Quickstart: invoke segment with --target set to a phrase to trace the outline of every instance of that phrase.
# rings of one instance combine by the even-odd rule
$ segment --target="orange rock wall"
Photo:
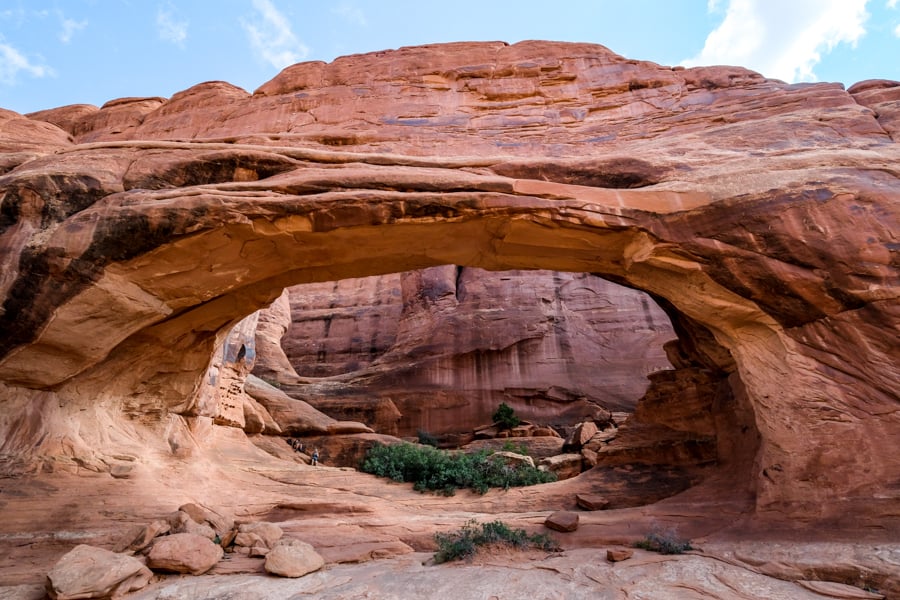
[[[309,284],[290,288],[291,320],[281,344],[300,378],[342,375],[340,389],[327,379],[321,385],[297,386],[294,393],[332,415],[338,404],[351,397],[357,404],[382,399],[393,402],[403,416],[399,424],[400,435],[415,435],[420,430],[438,433],[467,431],[491,422],[491,416],[502,401],[515,408],[522,418],[559,425],[571,424],[593,415],[599,408],[630,411],[646,389],[648,373],[671,367],[661,346],[674,336],[667,317],[648,296],[586,274],[539,271],[507,271],[498,273],[450,265],[411,272],[324,284]],[[266,364],[257,365],[261,373],[270,370]]]
[[[896,109],[900,96],[897,82],[866,82],[846,90],[838,84],[790,85],[735,67],[680,69],[625,59],[600,46],[525,41],[515,45],[479,43],[413,48],[293,66],[252,94],[220,82],[201,84],[165,100],[119,101],[98,109],[65,107],[31,116],[0,111],[0,337],[0,398],[4,464],[33,464],[53,456],[102,468],[142,436],[129,432],[136,422],[158,436],[145,442],[161,452],[183,452],[191,438],[201,444],[206,421],[183,422],[194,408],[214,350],[234,323],[275,300],[286,286],[455,265],[493,270],[527,269],[593,273],[650,293],[669,315],[679,339],[677,353],[684,366],[705,369],[729,391],[713,403],[721,478],[704,484],[711,495],[752,495],[759,519],[895,527],[900,458],[884,449],[900,438],[897,335],[900,319],[896,231],[900,230]],[[732,444],[731,456],[721,450],[750,434],[756,444]]]

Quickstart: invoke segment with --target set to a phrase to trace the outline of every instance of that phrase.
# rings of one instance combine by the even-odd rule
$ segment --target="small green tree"
[[[492,416],[493,423],[497,425],[502,430],[511,429],[519,425],[521,421],[515,414],[514,410],[505,403],[501,403],[496,411]]]

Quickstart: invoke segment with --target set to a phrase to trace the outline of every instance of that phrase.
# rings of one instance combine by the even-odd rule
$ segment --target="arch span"
[[[850,527],[898,527],[896,506],[900,496],[900,399],[898,246],[900,187],[896,82],[870,81],[845,89],[839,84],[789,85],[737,67],[675,68],[625,59],[600,46],[529,41],[511,45],[500,42],[424,46],[292,66],[251,94],[219,81],[200,84],[173,97],[112,101],[100,108],[65,106],[25,117],[0,110],[0,403],[15,410],[0,410],[2,456],[44,440],[43,414],[59,410],[74,418],[97,404],[147,420],[190,411],[216,342],[237,319],[272,300],[285,285],[449,264],[498,269],[536,268],[593,272],[651,293],[665,306],[680,335],[679,359],[716,375],[727,392],[716,404],[720,460],[734,477],[724,493],[754,492],[758,516],[807,522],[851,519]]]
[[[893,351],[876,330],[859,326],[842,353],[847,366],[838,373],[822,348],[865,316],[888,319],[893,308],[875,293],[839,286],[838,258],[821,246],[815,268],[785,259],[783,223],[815,217],[823,233],[846,210],[866,210],[864,202],[850,195],[812,186],[717,200],[707,191],[678,192],[665,189],[617,190],[500,176],[481,160],[441,166],[440,161],[386,156],[319,163],[288,149],[279,154],[292,168],[256,181],[246,177],[154,189],[124,187],[136,164],[171,163],[171,152],[215,151],[270,156],[273,149],[167,143],[125,147],[115,144],[95,145],[66,158],[67,174],[51,179],[41,165],[20,169],[6,185],[22,198],[20,215],[41,215],[50,181],[56,194],[92,193],[94,201],[49,230],[40,248],[23,248],[15,277],[6,280],[5,340],[0,376],[8,385],[53,390],[62,398],[106,398],[132,413],[189,412],[216,342],[237,320],[272,301],[288,285],[454,264],[492,269],[543,269],[594,273],[653,294],[668,312],[679,334],[679,361],[712,372],[724,388],[715,405],[720,464],[745,492],[755,492],[759,514],[798,516],[832,520],[865,501],[867,514],[883,516],[894,499],[888,492],[899,471],[896,461],[873,464],[869,457],[879,450],[872,431],[894,436],[900,429],[895,398],[878,377],[866,380],[851,370],[863,366],[852,354],[866,348],[870,359],[887,364]],[[5,232],[7,247],[22,238],[27,218]],[[107,182],[94,178],[97,163],[111,165]],[[856,453],[834,444],[835,439],[854,440]],[[776,237],[764,244],[754,226]],[[20,302],[22,290],[30,290],[29,302]],[[870,231],[885,227],[875,220]]]

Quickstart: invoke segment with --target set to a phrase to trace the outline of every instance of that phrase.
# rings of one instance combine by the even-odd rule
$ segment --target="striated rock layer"
[[[0,381],[0,446],[5,472],[57,468],[89,468],[104,472],[126,457],[140,466],[142,443],[175,458],[220,438],[231,417],[206,415],[200,406],[214,351],[237,321],[277,299],[286,286],[454,265],[492,270],[544,270],[590,273],[648,292],[668,314],[679,340],[667,353],[697,389],[715,390],[703,428],[712,425],[718,473],[690,492],[689,500],[752,499],[756,519],[897,531],[900,459],[891,449],[900,439],[897,240],[900,187],[896,81],[861,84],[847,90],[835,83],[789,85],[737,67],[671,68],[624,58],[596,45],[527,42],[427,46],[292,66],[251,94],[222,82],[203,83],[167,99],[125,99],[100,107],[65,107],[28,116],[0,112],[0,199]],[[679,432],[678,410],[666,424],[645,423]]]
[[[498,273],[450,265],[417,271],[321,284],[309,284],[288,288],[290,315],[278,301],[259,317],[265,323],[279,323],[278,328],[261,327],[256,346],[273,348],[273,353],[256,362],[255,373],[280,382],[283,388],[333,416],[366,422],[382,432],[410,436],[421,430],[437,434],[472,430],[491,421],[491,415],[502,401],[513,407],[521,417],[537,422],[564,425],[595,415],[599,409],[632,411],[647,386],[646,374],[671,367],[662,346],[675,336],[667,317],[647,295],[587,274],[538,271],[506,271]],[[280,336],[283,354],[273,347]],[[381,409],[391,403],[397,410]]]

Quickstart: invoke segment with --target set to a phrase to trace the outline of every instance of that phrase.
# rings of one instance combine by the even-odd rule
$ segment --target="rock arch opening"
[[[772,199],[769,193],[716,203],[705,193],[662,190],[616,190],[501,177],[479,168],[441,167],[437,161],[385,157],[366,164],[310,165],[260,180],[171,189],[117,191],[115,182],[95,193],[103,198],[69,217],[4,280],[5,289],[32,288],[31,303],[7,302],[3,322],[18,331],[28,322],[30,333],[2,351],[0,375],[9,387],[52,392],[62,410],[86,404],[117,405],[129,415],[200,414],[198,397],[214,346],[242,316],[275,300],[282,289],[294,284],[407,271],[449,264],[498,271],[519,269],[593,273],[651,294],[669,316],[681,342],[669,353],[721,391],[713,405],[718,461],[729,480],[729,493],[755,494],[758,506],[777,515],[805,509],[811,498],[825,506],[837,506],[827,498],[868,497],[878,475],[860,466],[861,457],[797,442],[852,431],[874,421],[890,430],[894,421],[877,410],[851,408],[859,395],[844,392],[820,354],[827,335],[815,319],[801,329],[802,307],[817,293],[825,294],[819,304],[835,313],[835,323],[876,307],[853,308],[825,272],[797,281],[778,271],[767,254],[740,250],[742,224],[729,238],[722,233],[734,210],[768,223]],[[797,218],[838,197],[821,191],[778,196]],[[96,161],[121,152],[114,144],[86,150],[72,158],[69,171],[95,172]],[[875,375],[866,402],[892,406],[884,377]],[[876,361],[889,362],[890,348],[878,341],[866,346]],[[25,410],[31,395],[9,391],[10,403]],[[160,142],[136,151],[152,162]],[[768,282],[785,286],[775,298],[763,294]],[[13,227],[5,232],[9,244],[29,230]],[[35,175],[27,171],[14,175],[36,187]],[[824,414],[852,414],[850,421],[820,418]]]
[[[253,372],[295,399],[302,400],[338,420],[363,422],[377,433],[427,440],[442,447],[476,449],[521,445],[543,460],[564,479],[590,468],[638,467],[643,477],[668,478],[666,484],[624,483],[631,497],[617,497],[612,504],[626,505],[657,500],[705,477],[719,460],[713,407],[732,398],[722,387],[719,373],[685,360],[668,317],[648,295],[589,274],[536,271],[492,271],[449,265],[399,274],[294,286],[259,314],[258,361]],[[492,440],[491,415],[502,401],[532,425],[511,432],[518,440]],[[371,438],[324,440],[314,432],[315,444],[355,467],[360,457],[345,450],[349,445],[375,443]],[[576,427],[584,422],[601,430],[592,440]],[[378,356],[368,353],[380,338]],[[751,423],[743,423],[744,433],[755,430]]]
[[[596,201],[601,197],[622,205],[626,192],[591,189],[534,182],[523,184],[526,193],[512,193],[519,184],[476,183],[474,192],[459,192],[460,182],[450,182],[451,192],[387,192],[375,203],[365,194],[337,191],[318,194],[312,203],[303,193],[286,202],[283,193],[295,185],[280,186],[274,182],[243,184],[216,203],[193,212],[166,241],[124,262],[107,265],[100,279],[59,309],[35,343],[8,354],[0,368],[15,383],[14,368],[41,358],[49,368],[39,371],[18,369],[19,383],[34,388],[51,388],[66,397],[70,390],[93,390],[97,397],[120,398],[126,414],[209,415],[202,386],[210,352],[247,311],[271,302],[286,284],[434,267],[445,264],[500,270],[517,269],[597,273],[647,291],[660,298],[682,340],[673,355],[681,368],[689,369],[707,391],[734,388],[725,378],[739,379],[730,351],[724,347],[744,329],[768,328],[771,320],[747,301],[717,285],[686,254],[670,243],[662,243],[619,208],[610,210],[579,200],[566,200],[563,195],[583,191]],[[111,204],[97,204],[77,216],[69,232],[85,226],[107,244],[122,234],[118,224],[127,221],[135,193],[143,206],[157,206],[168,227],[186,214],[167,209],[168,191],[131,191]],[[720,401],[713,407],[728,416],[704,419],[708,439],[732,439],[732,453],[715,450],[717,461],[748,478],[747,455],[754,455],[754,441],[734,443],[734,411]],[[100,343],[64,356],[58,349],[82,324],[85,305],[99,302],[108,308],[89,324]],[[692,194],[630,192],[667,207],[697,201]],[[691,460],[694,431],[671,442]],[[222,426],[238,421],[227,414],[241,407],[228,404],[213,417]],[[756,433],[753,417],[737,419],[749,440]],[[649,417],[643,434],[655,439],[662,424]],[[252,199],[262,190],[280,195],[277,204]],[[416,182],[400,169],[407,189]],[[151,240],[161,233],[148,223]],[[498,184],[508,192],[489,191]],[[745,468],[733,469],[736,460]]]
[[[836,488],[853,498],[870,478],[853,457],[797,445],[798,436],[823,436],[822,401],[831,394],[840,399],[843,393],[804,346],[819,344],[812,338],[801,342],[784,328],[797,326],[799,306],[815,281],[782,295],[791,302],[758,297],[748,288],[777,277],[764,255],[741,254],[743,264],[735,263],[735,241],[724,245],[721,230],[734,203],[712,203],[706,193],[657,190],[612,190],[505,177],[390,158],[398,165],[307,166],[260,181],[201,186],[195,192],[139,189],[111,193],[66,220],[45,248],[29,251],[46,263],[66,262],[66,286],[52,286],[54,269],[34,269],[35,261],[21,262],[10,289],[31,280],[35,290],[30,306],[8,302],[5,323],[33,322],[32,337],[4,350],[0,375],[9,386],[54,392],[61,407],[100,402],[120,406],[128,414],[201,414],[199,394],[213,348],[242,316],[273,301],[283,288],[294,284],[406,271],[451,264],[497,271],[521,269],[593,273],[651,294],[668,314],[681,342],[669,354],[720,392],[713,404],[718,461],[733,493],[756,495],[758,505],[780,513],[808,505],[811,494],[824,504]],[[820,194],[792,194],[789,209],[801,213],[828,200]],[[768,205],[753,198],[741,200],[740,209],[767,219]],[[78,157],[91,172],[98,157],[118,149],[96,148]],[[90,250],[124,245],[128,252]],[[819,477],[820,464],[838,465]]]
[[[523,418],[555,427],[573,425],[599,411],[631,411],[648,386],[647,374],[671,367],[662,346],[676,337],[666,315],[648,296],[592,275],[542,271],[492,271],[450,265],[409,272],[292,287],[259,317],[263,329],[259,344],[263,349],[253,373],[286,386],[303,380],[292,392],[333,416],[365,422],[366,407],[382,399],[400,409],[397,423],[367,423],[378,432],[407,437],[422,431],[435,435],[462,434],[491,423],[491,414],[502,401],[513,407]]]

